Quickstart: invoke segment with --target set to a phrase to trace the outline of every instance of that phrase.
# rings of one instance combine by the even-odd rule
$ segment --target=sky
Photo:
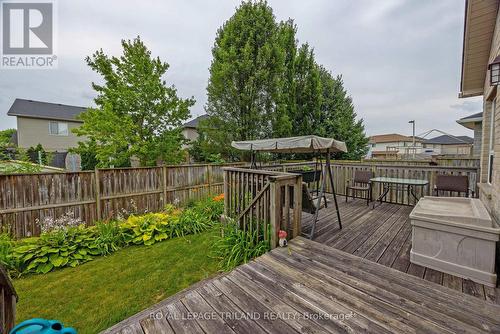
[[[456,135],[473,135],[472,131],[457,124],[456,119],[481,111],[482,98],[458,99],[462,49],[464,0],[307,0],[268,0],[278,21],[293,18],[298,28],[297,36],[300,43],[308,42],[314,49],[317,61],[335,74],[342,74],[346,88],[353,100],[358,117],[363,119],[367,134],[398,133],[411,135],[411,119],[416,120],[416,135],[431,129],[438,129]],[[145,0],[57,0],[57,44],[58,68],[49,70],[0,70],[0,129],[16,128],[15,118],[6,115],[15,98],[19,98],[82,106],[92,106],[95,95],[90,82],[101,80],[85,63],[84,58],[101,48],[109,55],[119,55],[121,51],[120,39],[131,39],[139,35],[154,55],[171,64],[165,78],[169,85],[175,85],[181,97],[195,97],[196,103],[191,110],[193,117],[204,113],[211,52],[217,29],[232,16],[240,1],[220,0],[161,1]]]

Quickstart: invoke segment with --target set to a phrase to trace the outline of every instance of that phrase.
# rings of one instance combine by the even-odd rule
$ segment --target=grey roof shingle
[[[478,118],[478,119],[483,117],[483,112],[479,112],[474,114],[473,114],[462,118],[458,120],[459,122],[462,121],[466,121],[470,119],[474,119]]]
[[[468,136],[456,136],[446,135],[442,135],[437,137],[425,140],[423,143],[426,144],[440,144],[444,145],[463,144],[473,144],[474,140],[474,139]]]
[[[75,117],[87,110],[87,108],[83,107],[74,106],[52,103],[21,99],[16,99],[6,115],[13,116],[58,120],[63,120],[81,122]]]
[[[183,125],[184,128],[197,128],[199,124],[200,121],[205,119],[209,116],[206,114],[204,114],[197,117],[192,120],[191,120],[184,124]]]

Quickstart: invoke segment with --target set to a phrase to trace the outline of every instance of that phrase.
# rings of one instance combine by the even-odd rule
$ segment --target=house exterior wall
[[[406,142],[400,141],[399,142],[395,142],[373,143],[369,143],[368,145],[369,151],[368,149],[367,157],[371,157],[373,151],[386,151],[396,148],[400,151],[397,153],[404,154],[405,148],[406,147],[410,147],[412,146],[412,142]],[[417,153],[419,153],[421,147],[421,143],[416,142],[417,149]]]
[[[472,155],[475,157],[479,157],[481,156],[482,138],[482,122],[478,122],[474,124],[474,137],[473,150]]]
[[[55,120],[21,117],[17,116],[17,126],[18,146],[25,149],[30,147],[34,147],[40,143],[46,151],[51,151],[66,152],[70,148],[78,146],[78,142],[84,140],[84,137],[77,137],[71,130],[79,127],[82,123],[69,121],[60,121],[68,124],[68,135],[53,135],[49,133],[49,126],[50,122]]]
[[[182,135],[189,141],[196,141],[199,135],[196,129],[192,128],[184,128],[182,131]],[[183,144],[182,148],[185,149],[189,148],[189,143],[185,144]]]
[[[195,141],[198,137],[198,133],[196,129],[192,128],[184,128],[182,131],[183,136],[188,140],[193,141]]]
[[[471,155],[472,149],[471,145],[439,145],[441,146],[440,150],[440,154],[447,155]]]
[[[486,206],[496,221],[500,223],[500,97],[499,90],[495,87],[490,87],[489,78],[489,73],[487,73],[484,86],[483,103],[482,141],[481,146],[481,175],[479,187],[480,189],[480,198]],[[493,130],[494,136],[494,142],[493,149],[494,153],[493,168],[493,176],[491,184],[488,181],[488,165],[489,153],[492,104],[494,100],[496,105],[495,112],[495,122]],[[500,16],[497,14],[496,24],[490,52],[489,63],[500,54]]]

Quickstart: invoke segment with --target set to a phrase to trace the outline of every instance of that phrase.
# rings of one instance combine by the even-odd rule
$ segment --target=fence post
[[[213,165],[209,164],[207,166],[207,174],[208,192],[209,196],[213,195],[212,194],[212,166]]]
[[[95,179],[95,192],[96,208],[97,220],[101,220],[101,195],[100,188],[99,171],[97,167],[96,167],[94,171]]]
[[[163,197],[163,205],[165,206],[167,203],[167,168],[164,164],[162,167],[162,173]]]
[[[281,198],[280,189],[281,187],[274,177],[269,177],[270,187],[270,231],[271,235],[270,239],[271,245],[270,243],[271,249],[275,249],[278,241],[278,232],[280,228],[281,214]]]
[[[230,198],[229,197],[229,193],[228,174],[229,173],[227,170],[223,170],[223,178],[224,198],[224,213],[225,217],[228,217],[228,211]]]
[[[294,219],[293,222],[293,238],[299,236],[301,232],[301,227],[302,205],[302,175],[297,175],[294,186],[293,215]]]

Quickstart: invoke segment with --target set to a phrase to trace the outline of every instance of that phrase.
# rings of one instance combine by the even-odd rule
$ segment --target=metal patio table
[[[403,178],[381,177],[377,177],[370,179],[371,184],[378,183],[382,184],[382,188],[383,190],[379,197],[373,202],[373,208],[375,208],[375,204],[378,200],[381,204],[384,199],[386,199],[387,195],[391,189],[402,192],[406,191],[408,200],[408,205],[410,205],[410,195],[414,198],[416,203],[418,202],[418,198],[415,192],[415,187],[424,187],[430,184],[428,180],[413,179]]]

